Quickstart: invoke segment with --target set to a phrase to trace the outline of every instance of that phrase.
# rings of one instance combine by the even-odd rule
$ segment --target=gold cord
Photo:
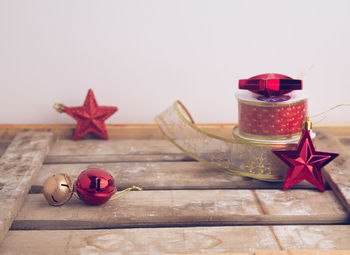
[[[65,174],[64,173],[64,177],[68,186],[69,190],[72,192],[73,196],[74,196],[79,199],[81,198],[76,194],[74,189],[74,185],[72,186],[70,185],[71,183],[69,180],[67,175]]]
[[[304,68],[297,78],[298,79],[300,79],[308,73],[314,68],[314,64],[313,64],[307,68]]]
[[[319,123],[323,121],[324,119],[328,117],[330,112],[340,107],[346,106],[350,106],[350,104],[339,104],[335,106],[334,106],[327,110],[318,114],[310,116],[310,118],[315,118],[323,115],[325,114],[327,115],[323,117],[323,118],[318,121],[313,123],[314,125]]]
[[[60,139],[59,130],[57,124],[59,122],[59,118],[58,116],[59,112],[57,109],[56,114],[56,124],[54,130],[54,135],[56,132],[56,143],[57,145],[60,141]]]
[[[133,186],[128,188],[127,188],[121,191],[116,193],[115,195],[111,197],[110,201],[114,200],[124,195],[132,190],[135,190],[142,191],[142,188],[141,188],[137,186]]]

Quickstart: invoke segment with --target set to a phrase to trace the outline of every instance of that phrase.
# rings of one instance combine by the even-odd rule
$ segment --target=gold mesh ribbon
[[[173,144],[190,157],[202,162],[211,167],[225,171],[232,174],[264,180],[277,181],[282,181],[287,170],[287,166],[270,151],[273,149],[290,149],[295,148],[296,144],[277,143],[268,143],[248,140],[235,136],[231,138],[222,137],[209,133],[195,125],[191,115],[184,105],[180,101],[176,101],[174,104],[162,113],[155,117],[155,122],[163,133]]]

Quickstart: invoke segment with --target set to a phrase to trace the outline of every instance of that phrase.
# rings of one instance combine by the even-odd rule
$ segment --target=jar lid
[[[235,95],[236,99],[240,102],[244,103],[245,104],[255,105],[265,107],[274,107],[278,106],[289,105],[293,103],[296,103],[307,100],[308,96],[308,94],[304,91],[293,91],[287,94],[282,95],[278,96],[273,96],[267,97],[257,94],[251,93],[247,91],[239,91],[235,93]]]
[[[294,79],[288,76],[280,74],[272,73],[266,73],[268,74],[263,74],[252,77],[248,79],[239,79],[239,89],[243,89],[251,91],[251,92],[263,95],[267,97],[273,96],[277,96],[285,94],[294,90],[302,90],[302,80]]]

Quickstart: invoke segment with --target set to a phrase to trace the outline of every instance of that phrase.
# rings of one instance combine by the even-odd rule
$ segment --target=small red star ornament
[[[68,107],[61,104],[55,105],[56,110],[60,112],[65,112],[77,121],[76,129],[74,135],[74,140],[77,140],[89,133],[93,133],[100,137],[104,139],[108,139],[108,136],[106,126],[104,122],[107,119],[119,109],[117,107],[107,106],[99,106],[95,98],[93,91],[90,89],[87,95],[83,106],[75,107]]]
[[[333,152],[320,151],[316,151],[312,140],[310,136],[310,128],[303,128],[301,137],[299,141],[298,146],[296,150],[290,150],[280,151],[276,150],[272,152],[290,167],[284,181],[283,190],[287,189],[300,182],[304,180],[308,181],[310,183],[322,191],[325,190],[322,173],[322,168],[339,155],[339,153]],[[306,126],[311,127],[311,123],[307,121],[309,124],[303,125]]]

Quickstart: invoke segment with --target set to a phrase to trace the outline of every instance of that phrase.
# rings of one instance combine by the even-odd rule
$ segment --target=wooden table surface
[[[108,125],[110,139],[106,141],[90,137],[77,141],[72,140],[73,126],[67,125],[0,125],[0,174],[0,254],[230,254],[350,254],[350,228],[349,223],[350,201],[350,125],[324,126],[313,128],[317,135],[315,143],[318,150],[338,151],[341,155],[323,170],[328,183],[326,192],[320,192],[310,184],[303,182],[286,191],[281,190],[282,183],[270,183],[232,175],[211,168],[186,156],[163,137],[155,125]],[[42,185],[45,179],[55,173],[68,173],[74,181],[79,173],[90,167],[99,167],[111,173],[115,178],[118,191],[133,185],[141,186],[144,191],[133,191],[122,197],[100,206],[88,206],[74,196],[66,205],[59,207],[49,206],[42,194]],[[233,125],[201,125],[207,131],[230,138]]]

